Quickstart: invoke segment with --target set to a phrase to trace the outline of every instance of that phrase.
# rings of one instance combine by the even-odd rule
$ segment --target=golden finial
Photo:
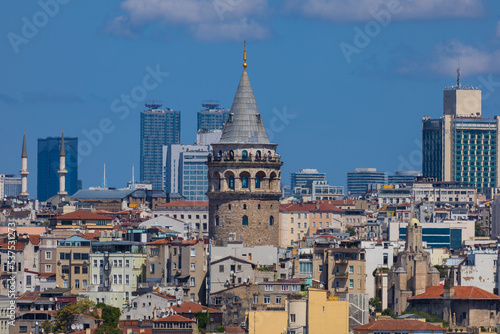
[[[243,59],[244,61],[243,66],[245,70],[247,66],[246,59],[247,61],[246,50],[246,41],[244,41],[244,50]]]

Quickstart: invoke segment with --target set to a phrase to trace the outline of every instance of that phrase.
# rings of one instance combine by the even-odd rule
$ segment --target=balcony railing
[[[231,161],[238,162],[268,162],[277,163],[281,162],[281,156],[276,154],[272,155],[268,155],[266,154],[259,157],[260,156],[243,156],[239,155],[229,156],[224,155],[222,156],[209,156],[208,158],[208,162],[220,162],[222,161],[227,162]]]

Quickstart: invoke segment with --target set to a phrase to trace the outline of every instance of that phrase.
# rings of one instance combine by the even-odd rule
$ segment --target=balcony
[[[264,155],[260,157],[252,156],[248,156],[244,157],[240,155],[236,155],[231,157],[223,155],[221,158],[216,156],[212,157],[208,157],[208,162],[211,163],[221,163],[221,162],[225,163],[229,162],[240,163],[281,163],[281,159],[280,155],[275,154],[270,156],[264,154]]]

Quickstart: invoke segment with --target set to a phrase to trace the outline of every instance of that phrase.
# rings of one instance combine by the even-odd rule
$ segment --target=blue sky
[[[218,99],[223,106],[230,107],[241,73],[243,39],[247,40],[248,72],[268,132],[283,157],[283,182],[289,183],[289,173],[302,168],[316,168],[326,173],[331,184],[344,185],[347,172],[359,167],[371,167],[390,172],[399,169],[420,169],[421,120],[424,115],[439,117],[442,112],[442,91],[444,86],[455,84],[457,63],[462,68],[462,82],[483,89],[483,116],[489,118],[499,114],[500,93],[500,3],[493,1],[455,0],[386,1],[378,0],[254,0],[118,0],[100,1],[43,0],[30,2],[4,1],[0,3],[0,173],[19,172],[22,135],[26,132],[29,160],[29,192],[36,195],[36,138],[59,135],[63,127],[66,136],[78,136],[81,143],[79,175],[85,187],[101,185],[103,166],[106,162],[108,185],[122,188],[131,178],[132,164],[139,176],[139,114],[146,100],[161,100],[164,106],[181,110],[182,143],[192,143],[195,139],[196,113],[204,99]],[[126,105],[126,96],[133,96]],[[93,133],[92,141],[85,136]]]

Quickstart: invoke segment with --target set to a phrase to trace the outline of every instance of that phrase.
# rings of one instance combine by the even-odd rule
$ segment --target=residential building
[[[412,196],[412,187],[405,184],[401,185],[400,183],[395,185],[391,184],[389,185],[383,185],[378,191],[378,203],[379,207],[386,205],[395,205],[407,203],[410,203]]]
[[[198,132],[195,145],[174,144],[163,147],[163,166],[165,185],[165,191],[170,194],[178,193],[185,199],[189,201],[207,201],[206,194],[208,187],[208,179],[207,175],[208,169],[206,162],[212,150],[211,144],[219,141],[222,132],[219,130],[216,132]]]
[[[58,241],[57,252],[57,258],[56,281],[58,287],[66,288],[70,288],[71,294],[76,294],[88,290],[90,279],[89,269],[90,265],[91,241],[78,236],[74,236],[64,240]]]
[[[180,129],[181,117],[180,112],[169,108],[160,109],[163,105],[152,103],[145,105],[148,109],[141,112],[140,119],[140,177],[141,181],[152,183],[153,189],[163,189],[162,152],[164,145],[179,144],[180,140]]]
[[[345,227],[343,215],[344,211],[327,201],[318,201],[311,203],[304,203],[280,204],[280,247],[286,247],[292,245],[296,240],[300,240],[305,236],[314,236],[319,230],[328,229],[332,229],[339,232],[344,231]]]
[[[41,201],[45,201],[56,195],[60,189],[60,183],[59,185],[60,176],[58,172],[60,169],[60,163],[61,143],[64,143],[65,161],[65,169],[67,172],[64,179],[64,189],[70,196],[78,191],[78,137],[64,137],[64,141],[61,137],[38,138],[37,185],[37,198]]]
[[[227,109],[221,108],[218,101],[204,101],[202,105],[205,109],[203,109],[197,112],[197,128],[198,132],[206,130],[222,130],[231,110]]]
[[[92,242],[92,251],[90,254],[90,269],[88,287],[88,291],[79,293],[97,303],[101,302],[119,308],[130,305],[132,296],[146,280],[146,248],[141,242],[121,241],[106,241]]]
[[[354,172],[347,172],[347,196],[352,197],[356,197],[363,196],[368,190],[372,190],[377,189],[377,185],[381,185],[386,184],[386,172],[377,172],[376,168],[356,168]]]
[[[10,316],[10,312],[9,307],[13,307],[11,305],[11,301],[12,299],[5,295],[0,295],[0,334],[11,334],[11,326],[8,321],[11,321]]]
[[[140,188],[134,188],[115,189],[101,188],[93,188],[81,190],[74,194],[71,199],[83,203],[89,204],[95,208],[95,210],[100,210],[114,212],[118,212],[132,208],[137,208],[143,206],[153,210],[166,202],[166,193],[162,190],[155,190]]]
[[[207,298],[206,281],[206,277],[208,269],[208,248],[209,244],[207,239],[193,240],[183,240],[168,238],[147,243],[146,280],[147,286],[158,286],[167,287],[167,293],[169,288],[178,289],[182,290],[183,301],[187,301],[205,303]]]
[[[163,293],[155,292],[149,292],[132,298],[130,303],[123,310],[120,319],[123,320],[137,320],[141,319],[146,320],[151,320],[155,318],[155,313],[157,309],[161,310],[176,305],[177,301],[175,297]]]
[[[182,316],[177,314],[173,314],[162,318],[157,319],[153,321],[153,327],[152,334],[172,334],[176,333],[183,334],[199,334],[196,321]]]
[[[180,220],[188,224],[191,232],[197,234],[200,232],[204,235],[208,235],[208,228],[209,224],[208,215],[209,211],[208,208],[208,201],[174,201],[159,206],[154,212],[155,217],[158,216],[165,216]]]
[[[457,85],[445,88],[443,95],[443,116],[438,119],[432,119],[428,116],[423,117],[422,126],[423,143],[422,147],[423,159],[423,177],[433,177],[440,181],[453,181],[472,184],[480,191],[485,188],[498,187],[500,180],[498,176],[500,166],[498,162],[499,154],[498,138],[500,129],[497,116],[493,119],[486,119],[481,117],[481,90],[470,87],[461,86],[458,78]]]
[[[459,278],[460,286],[480,286],[482,289],[491,293],[495,293],[498,285],[497,272],[498,250],[488,249],[481,250],[475,249],[474,250],[468,251],[466,260],[459,266]]]
[[[324,333],[324,328],[335,328],[335,332],[346,334],[349,332],[349,302],[337,300],[334,298],[329,297],[327,291],[318,289],[308,288],[308,306],[307,310],[308,324],[308,334],[317,334]]]
[[[38,244],[36,245],[30,239],[17,235],[15,239],[9,239],[16,242],[13,244],[6,241],[0,248],[0,259],[2,267],[0,279],[1,279],[0,291],[0,295],[13,295],[18,296],[28,291],[35,291],[36,287],[35,277],[32,273],[38,271],[39,265]],[[15,277],[15,281],[11,281],[13,274]]]
[[[245,314],[255,308],[258,301],[259,288],[257,284],[244,283],[239,285],[232,286],[217,292],[211,292],[210,297],[210,305],[224,313],[222,318],[223,326],[238,326],[245,325]]]
[[[198,235],[197,231],[192,229],[190,224],[184,222],[178,219],[167,216],[158,216],[142,222],[138,225],[139,229],[144,229],[159,228],[168,229],[168,232],[172,232],[177,234],[181,237],[185,239],[189,239],[194,236]]]
[[[420,203],[424,202],[429,203],[434,203],[437,208],[448,207],[471,208],[475,205],[477,197],[477,190],[470,184],[454,182],[437,182],[422,179],[413,184],[412,191],[412,196],[414,197],[415,203]]]
[[[276,266],[278,263],[278,253],[280,249],[274,246],[264,246],[244,247],[243,242],[238,241],[234,242],[228,242],[226,246],[211,246],[211,260],[214,261],[228,256],[229,254],[235,257],[254,263],[259,266],[272,267]]]
[[[9,197],[18,197],[21,192],[22,189],[21,184],[21,177],[16,177],[15,175],[11,174],[0,174],[0,199],[6,198]]]
[[[209,235],[219,246],[229,241],[242,240],[245,246],[270,245],[279,246],[279,200],[281,196],[280,184],[282,163],[280,157],[276,152],[277,144],[270,143],[256,102],[248,76],[245,61],[243,72],[233,102],[230,115],[224,127],[220,142],[212,144],[213,150],[212,157],[207,161],[209,180],[209,185],[207,195],[209,199]],[[246,62],[246,50],[244,56]]]
[[[40,259],[39,260],[40,266],[38,271],[42,274],[48,273],[55,274],[56,272],[58,258],[57,257],[57,245],[59,240],[64,240],[65,238],[52,234],[47,233],[40,236],[39,255]]]
[[[332,248],[324,249],[323,257],[324,259],[322,271],[325,271],[326,275],[324,282],[327,289],[333,294],[344,297],[348,294],[364,294],[366,291],[366,283],[367,277],[366,268],[365,249],[351,248],[337,247],[339,248]]]
[[[110,217],[94,213],[90,211],[84,210],[78,210],[73,212],[50,218],[50,224],[51,228],[60,229],[87,229],[91,230],[95,229],[104,230],[113,230],[112,220]]]
[[[367,236],[367,232],[366,227],[368,220],[365,210],[361,209],[345,209],[344,212],[344,220],[346,228],[350,227],[355,229],[356,233],[356,237],[360,240],[366,240]]]

